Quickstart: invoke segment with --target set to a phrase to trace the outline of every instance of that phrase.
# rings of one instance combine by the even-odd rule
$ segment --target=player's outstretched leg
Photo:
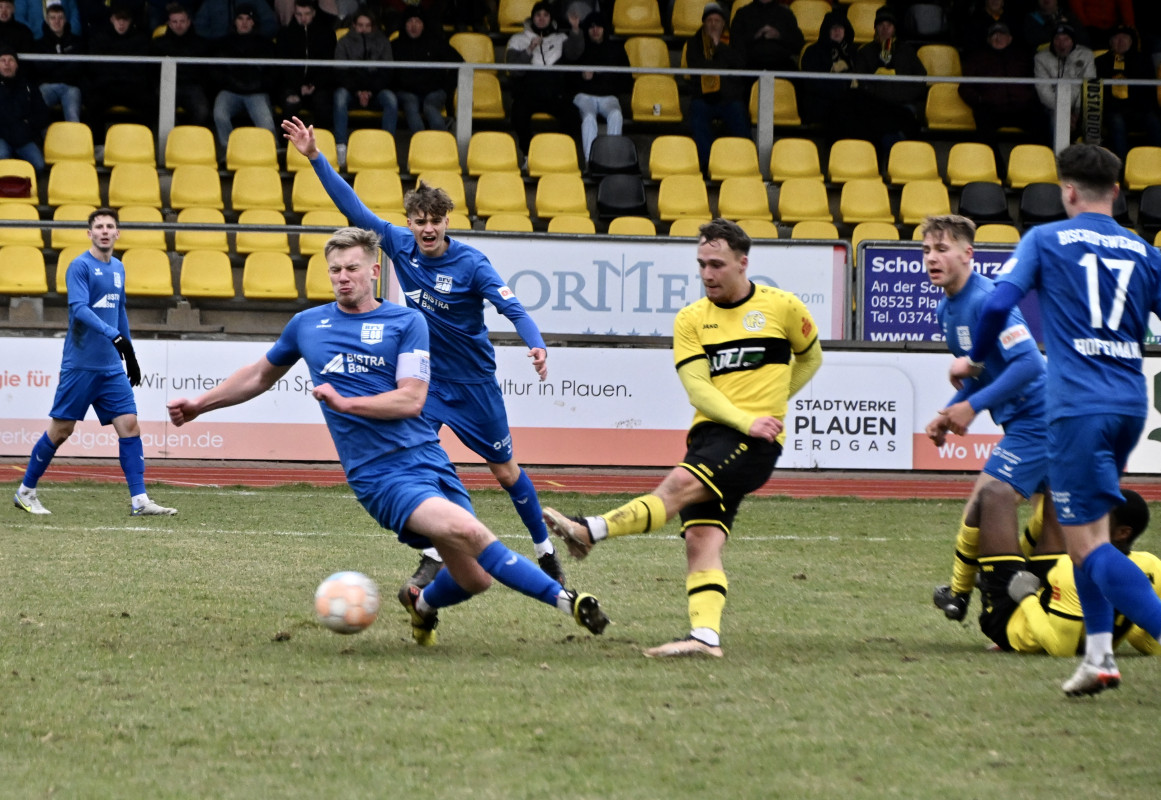
[[[585,558],[591,551],[595,544],[588,525],[584,517],[574,516],[566,516],[549,507],[544,507],[543,512],[543,519],[548,529],[555,535],[564,540],[571,556],[579,560]]]
[[[564,573],[542,517],[542,510],[534,485],[523,468],[518,468],[517,479],[510,487],[502,485],[509,495],[514,507],[532,538],[538,565],[544,572],[563,586],[565,582]]]

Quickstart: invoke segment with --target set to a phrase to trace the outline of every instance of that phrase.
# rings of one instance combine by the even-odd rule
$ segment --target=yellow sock
[[[966,520],[961,522],[961,526],[956,538],[951,585],[952,592],[959,594],[971,593],[974,589],[976,575],[979,570],[978,554],[979,546],[979,528],[967,526]]]
[[[1033,512],[1027,523],[1020,541],[1021,550],[1026,557],[1030,557],[1038,542],[1042,532],[1044,512],[1043,507],[1043,497],[1034,505]]]
[[[693,572],[687,575],[686,583],[688,598],[688,607],[691,630],[709,629],[720,635],[722,612],[725,606],[728,583],[725,572],[714,569]]]
[[[662,528],[666,521],[666,511],[663,501],[655,495],[647,494],[636,498],[623,506],[601,515],[608,525],[608,536],[612,537],[650,532]]]

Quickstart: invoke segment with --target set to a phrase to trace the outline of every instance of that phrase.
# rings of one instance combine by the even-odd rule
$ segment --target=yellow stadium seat
[[[115,246],[117,250],[128,250],[137,248],[167,250],[165,231],[159,229],[149,230],[132,227],[134,223],[163,223],[164,219],[160,210],[152,206],[143,206],[130,205],[119,208],[120,236]]]
[[[55,286],[57,294],[67,295],[67,274],[68,266],[78,257],[89,250],[89,245],[75,245],[61,248],[57,256],[55,282]]]
[[[963,75],[959,50],[953,45],[936,43],[923,45],[918,48],[917,53],[918,58],[924,66],[929,76],[944,77],[959,77]]]
[[[79,203],[97,206],[103,205],[100,196],[97,172],[94,165],[78,161],[59,161],[51,167],[48,185],[48,204],[54,206]]]
[[[388,210],[403,213],[403,191],[401,179],[397,172],[383,169],[365,169],[356,174],[353,184],[354,190],[359,198],[370,208],[377,210]]]
[[[448,194],[452,201],[455,209],[467,210],[466,193],[461,174],[457,171],[431,170],[417,175],[416,187],[420,181],[430,186],[441,188]]]
[[[832,222],[813,220],[806,220],[795,223],[791,235],[791,239],[802,239],[835,240],[839,239],[839,233],[836,226]]]
[[[25,221],[32,223],[29,227],[0,227],[0,247],[19,245],[44,248],[44,239],[40,224],[40,218],[36,207],[30,204],[5,204],[0,206],[0,220]]]
[[[226,166],[228,170],[235,171],[243,167],[264,167],[279,170],[275,138],[272,132],[260,127],[245,126],[234,128],[229,134],[226,151]]]
[[[610,221],[607,231],[608,235],[637,236],[656,236],[656,228],[652,220],[642,217],[619,217]]]
[[[254,252],[247,256],[243,268],[243,296],[248,299],[275,300],[298,300],[298,292],[295,281],[293,264],[288,254],[276,252]]]
[[[132,296],[170,297],[174,294],[172,276],[172,271],[168,253],[162,249],[136,248],[127,250],[121,254],[125,272],[126,294]]]
[[[305,279],[305,293],[307,300],[329,302],[335,299],[334,289],[329,276],[329,267],[324,253],[320,251],[311,255],[308,261]]]
[[[1032,183],[1054,183],[1058,180],[1055,154],[1051,148],[1045,145],[1031,144],[1018,144],[1012,148],[1009,154],[1006,182],[1010,188],[1021,189]]]
[[[874,18],[879,7],[884,4],[880,2],[852,2],[848,7],[848,20],[854,30],[853,41],[857,44],[865,44],[872,41],[874,37]]]
[[[917,225],[930,215],[945,215],[951,213],[950,199],[946,185],[940,180],[916,180],[903,185],[900,203],[900,217],[904,225]]]
[[[298,252],[302,255],[312,255],[324,252],[325,244],[335,230],[347,226],[347,219],[340,211],[333,210],[311,210],[303,214],[300,225],[324,227],[328,229],[326,233],[299,233]]]
[[[334,135],[330,130],[315,128],[314,132],[317,146],[320,152],[327,160],[333,169],[339,170],[340,166],[337,154],[337,147]],[[289,173],[296,173],[302,171],[314,172],[309,160],[294,147],[290,146],[286,151],[286,168]]]
[[[590,217],[575,215],[560,215],[550,219],[547,229],[547,233],[582,234],[594,234],[596,230],[595,225]]]
[[[46,164],[53,165],[62,161],[79,161],[83,163],[95,165],[93,133],[87,124],[79,122],[56,121],[50,124],[45,135],[44,156]]]
[[[775,239],[779,238],[778,229],[776,224],[770,220],[766,219],[738,219],[737,224],[753,239]]]
[[[472,120],[507,120],[507,113],[504,107],[503,95],[499,79],[496,75],[486,71],[475,71],[473,75]],[[453,105],[458,103],[458,91],[453,100]]]
[[[831,11],[831,4],[826,0],[794,0],[790,5],[790,9],[794,14],[804,38],[806,45],[816,42],[824,16]]]
[[[293,211],[300,214],[312,211],[320,211],[337,210],[335,205],[326,191],[316,173],[312,169],[295,172],[292,185],[291,204]]]
[[[408,173],[417,174],[432,171],[446,171],[458,173],[462,172],[455,136],[448,131],[424,130],[413,133],[409,146],[407,162]]]
[[[778,197],[778,219],[785,223],[797,223],[805,221],[817,221],[832,222],[833,218],[825,185],[821,179],[807,178],[789,178],[781,184]]]
[[[453,211],[448,213],[448,230],[472,230],[472,224],[467,215]]]
[[[850,180],[861,179],[879,179],[880,175],[875,147],[870,141],[858,139],[841,139],[834,142],[831,147],[828,159],[828,170],[829,180],[834,183],[844,183]]]
[[[1015,226],[1008,224],[989,223],[978,226],[975,235],[976,244],[995,243],[1018,243],[1020,239],[1020,232]]]
[[[236,233],[235,250],[238,254],[262,252],[290,253],[289,241],[287,233],[240,231]],[[239,215],[238,224],[245,226],[285,226],[286,222],[282,212],[266,209],[247,209]]]
[[[941,180],[935,150],[928,141],[899,141],[892,146],[888,158],[887,172],[890,183],[898,185],[907,183],[914,180]]]
[[[485,218],[498,214],[513,214],[528,215],[529,211],[527,203],[524,181],[518,173],[504,172],[490,172],[482,175],[478,178],[475,200],[477,217]]]
[[[109,178],[108,191],[109,206],[119,208],[126,206],[151,206],[159,209],[162,205],[160,183],[156,167],[144,164],[131,162],[123,162],[113,167]]]
[[[491,39],[487,34],[472,32],[458,32],[449,37],[448,42],[460,55],[466,63],[481,64],[495,64],[495,50]]]
[[[535,205],[536,215],[543,220],[562,215],[590,216],[584,183],[580,176],[556,173],[549,173],[540,178],[538,182],[535,197]]]
[[[776,128],[785,127],[800,127],[802,122],[798,109],[796,90],[793,83],[786,79],[780,78],[774,78],[774,96],[773,123]],[[750,96],[749,111],[751,121],[755,124],[759,124],[759,83],[755,82],[752,87]]]
[[[701,175],[696,145],[691,137],[682,135],[662,135],[654,138],[649,151],[649,164],[650,178],[656,182],[671,175]]]
[[[530,142],[528,155],[528,173],[530,177],[537,178],[550,173],[581,175],[577,154],[577,142],[565,133],[535,133]]]
[[[364,170],[372,169],[399,172],[395,138],[390,132],[377,128],[362,128],[351,131],[348,141],[345,169],[348,173],[356,174]]]
[[[39,204],[39,191],[36,172],[31,163],[18,159],[0,159],[0,176],[28,179],[28,191],[26,195],[22,196],[13,195],[9,196],[0,196],[0,203]]]
[[[477,131],[470,137],[467,155],[467,169],[470,176],[478,177],[486,173],[505,172],[520,174],[520,166],[515,139],[510,133],[499,131]]]
[[[225,226],[224,216],[220,210],[202,207],[190,207],[181,210],[177,216],[177,222],[180,226],[175,233],[175,251],[183,253],[199,250],[207,250],[225,252],[229,250],[227,236],[223,226],[216,230],[192,230],[185,226],[192,224]]]
[[[675,0],[672,4],[671,25],[674,36],[688,38],[697,33],[702,24],[702,13],[706,4],[700,0]]]
[[[719,137],[712,142],[708,165],[709,176],[712,181],[719,182],[732,177],[761,177],[756,146],[751,139],[738,137]]]
[[[44,294],[48,292],[47,274],[43,255],[39,247],[23,245],[11,245],[0,248],[0,294],[12,296],[27,296]]]
[[[874,179],[855,179],[847,181],[843,186],[840,197],[840,214],[842,222],[849,225],[871,221],[894,223],[894,217],[891,210],[887,188],[880,178]]]
[[[640,75],[633,85],[630,104],[632,119],[636,122],[679,122],[683,120],[677,83],[672,75],[659,75],[648,74]]]
[[[856,249],[860,241],[867,240],[900,240],[898,228],[893,224],[882,222],[863,222],[856,225],[853,230],[851,236],[852,249]]]
[[[668,47],[663,38],[652,36],[632,36],[624,42],[625,49],[631,66],[642,68],[658,68],[667,69],[671,67],[671,62]],[[634,80],[640,77],[643,73],[633,73]],[[700,27],[700,15],[698,24]]]
[[[711,220],[707,217],[683,217],[674,220],[669,229],[668,236],[673,237],[691,237],[696,238],[700,236],[700,227]]]
[[[525,20],[530,16],[535,0],[499,0],[497,17],[500,32],[506,34],[518,33],[523,30]]]
[[[156,168],[156,146],[152,130],[145,125],[134,123],[119,123],[109,126],[106,133],[103,157],[103,164],[107,169],[122,164],[141,164]]]
[[[169,206],[178,210],[195,207],[223,210],[224,206],[220,176],[216,168],[200,165],[182,165],[175,168],[171,180]]]
[[[771,180],[777,184],[791,178],[813,178],[821,180],[823,178],[817,146],[813,140],[803,138],[788,137],[775,140],[771,153]]]
[[[958,84],[944,83],[932,83],[928,89],[925,108],[925,115],[928,129],[935,131],[974,131],[976,127],[972,110],[960,96],[958,92]]]
[[[87,249],[91,243],[88,236],[87,225],[88,216],[97,208],[88,204],[67,204],[57,207],[54,212],[53,220],[59,222],[81,222],[86,223],[86,227],[76,228],[54,228],[51,233],[50,246],[54,249],[59,250],[66,247],[79,246]]]
[[[515,214],[497,214],[488,218],[484,230],[491,231],[518,232],[533,232],[533,226],[529,217],[525,215]]]
[[[1130,191],[1140,191],[1151,185],[1161,185],[1161,147],[1140,145],[1132,148],[1127,153],[1124,165],[1125,181]]]
[[[958,142],[953,144],[948,154],[947,170],[948,184],[953,187],[960,187],[973,182],[1001,183],[998,174],[994,150],[989,145],[975,142]]]
[[[213,132],[208,127],[192,125],[178,125],[171,130],[166,140],[165,155],[165,167],[171,171],[182,165],[200,165],[217,168],[216,146]]]
[[[661,180],[658,192],[658,215],[662,221],[671,221],[684,217],[708,218],[712,216],[709,205],[706,185],[700,175],[671,175]]]
[[[721,183],[718,199],[718,216],[732,220],[748,219],[757,220],[774,220],[770,208],[766,185],[761,178],[755,175],[748,177],[728,177]]]
[[[613,29],[621,36],[642,35],[654,35],[659,36],[664,34],[659,5],[655,0],[617,0],[613,5],[612,16],[611,20]]]
[[[237,169],[233,177],[231,196],[231,205],[234,211],[253,209],[286,210],[280,173],[277,169],[268,167],[248,166]]]
[[[236,296],[232,267],[229,257],[224,251],[216,250],[191,250],[184,255],[181,266],[179,282],[180,292],[182,297],[231,299]]]

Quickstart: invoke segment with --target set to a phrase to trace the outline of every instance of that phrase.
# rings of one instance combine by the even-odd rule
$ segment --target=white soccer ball
[[[320,584],[315,594],[314,605],[318,620],[329,629],[339,634],[353,634],[363,631],[375,621],[380,607],[380,597],[377,585],[366,575],[353,571],[343,571],[331,575]]]

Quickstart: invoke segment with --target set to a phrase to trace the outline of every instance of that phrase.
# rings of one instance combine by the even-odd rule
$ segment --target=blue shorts
[[[119,371],[105,373],[78,369],[61,370],[52,410],[48,413],[51,419],[78,421],[83,420],[90,406],[94,409],[101,425],[109,425],[116,417],[128,414],[137,415],[134,395],[126,373]]]
[[[438,432],[443,424],[450,428],[465,446],[489,463],[503,464],[513,459],[513,446],[502,395],[498,384],[495,380],[485,383],[467,383],[431,382],[422,416]]]
[[[1044,419],[1040,415],[1033,418],[1017,418],[1004,426],[1004,436],[995,446],[982,471],[1012,486],[1022,497],[1027,498],[1034,493],[1043,491],[1048,478],[1049,460],[1048,446],[1044,433]]]
[[[406,531],[406,522],[421,503],[432,497],[442,497],[474,514],[469,495],[457,475],[445,451],[435,442],[395,452],[387,456],[375,467],[363,471],[378,474],[364,474],[357,478],[348,477],[348,483],[359,501],[367,511],[382,527],[395,531],[400,542],[419,549],[432,546],[429,539]]]
[[[1145,418],[1115,414],[1095,414],[1084,417],[1072,417],[1057,419],[1049,424],[1050,484],[1057,516],[1062,525],[1080,525],[1098,520],[1125,500],[1120,490],[1120,478],[1129,456],[1138,441],[1144,426]]]

